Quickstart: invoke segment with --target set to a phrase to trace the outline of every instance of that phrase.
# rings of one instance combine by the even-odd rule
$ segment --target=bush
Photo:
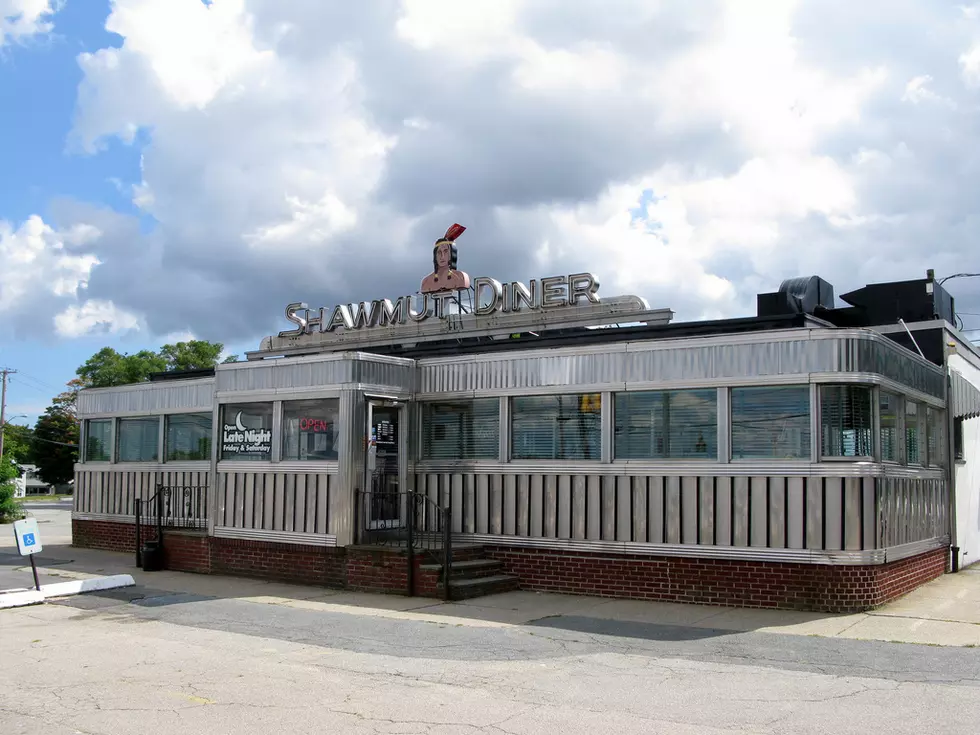
[[[5,482],[0,485],[0,523],[5,523],[17,520],[23,516],[20,504],[14,497],[15,489],[13,482]]]
[[[15,487],[13,480],[17,475],[17,468],[11,459],[5,457],[0,460],[0,523],[9,522],[21,518],[22,514],[19,502],[15,498]]]

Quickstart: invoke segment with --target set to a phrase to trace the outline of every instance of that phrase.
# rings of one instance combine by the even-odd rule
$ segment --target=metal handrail
[[[427,496],[416,491],[365,491],[357,489],[355,493],[355,525],[357,542],[361,544],[405,548],[407,564],[407,595],[412,596],[415,592],[415,556],[420,552],[441,562],[441,578],[444,600],[449,600],[449,582],[452,570],[451,509],[442,506]],[[381,520],[377,526],[372,526],[372,518],[385,509],[389,509],[397,517]]]

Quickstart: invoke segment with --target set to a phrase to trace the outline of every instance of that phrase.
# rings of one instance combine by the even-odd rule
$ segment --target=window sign
[[[227,404],[223,406],[222,417],[221,455],[224,460],[271,461],[273,403],[245,403],[243,404]]]
[[[339,400],[334,398],[291,401],[283,402],[283,419],[282,460],[287,461],[336,461],[339,456],[340,431],[339,426]]]

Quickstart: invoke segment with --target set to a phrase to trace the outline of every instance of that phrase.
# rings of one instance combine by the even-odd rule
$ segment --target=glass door
[[[367,527],[375,529],[396,529],[402,526],[405,505],[402,487],[402,479],[405,468],[400,427],[403,405],[388,401],[368,401],[368,428],[367,475],[369,479],[370,495],[368,506]]]

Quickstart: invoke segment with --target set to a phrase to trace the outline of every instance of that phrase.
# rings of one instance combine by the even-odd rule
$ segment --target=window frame
[[[611,415],[609,425],[611,461],[621,463],[668,462],[672,463],[685,462],[707,463],[718,464],[722,459],[722,447],[719,436],[722,414],[718,388],[714,387],[693,387],[685,388],[649,389],[630,391],[617,391],[610,394],[608,408]],[[705,433],[706,446],[714,445],[714,454],[702,457],[696,456],[666,456],[622,457],[617,454],[617,420],[619,413],[617,402],[620,396],[627,397],[640,395],[667,394],[675,395],[684,393],[697,393],[710,394],[713,402],[714,414],[714,427]],[[669,446],[670,429],[669,424],[666,428],[667,444]]]
[[[206,412],[202,411],[194,411],[171,413],[163,415],[163,435],[162,439],[163,445],[161,463],[211,462],[215,454],[214,427],[214,410]],[[209,451],[206,459],[170,459],[170,444],[169,439],[170,423],[173,418],[182,418],[190,416],[208,416],[208,431]]]
[[[524,395],[511,395],[506,397],[507,407],[507,461],[514,463],[539,463],[554,462],[600,464],[604,463],[604,450],[607,421],[605,417],[608,412],[608,393],[600,391],[590,391],[585,390],[578,392],[544,393],[536,393]],[[528,457],[517,457],[515,450],[515,439],[517,435],[514,429],[514,424],[517,413],[514,409],[515,402],[524,399],[557,398],[573,398],[577,400],[580,407],[583,396],[599,397],[599,412],[589,412],[598,417],[598,424],[597,449],[595,458]]]
[[[218,441],[218,445],[215,451],[216,463],[230,463],[241,462],[250,465],[258,465],[278,462],[279,458],[277,435],[281,433],[281,401],[264,397],[256,400],[249,400],[235,399],[225,402],[219,403],[217,409],[218,413],[217,418],[218,438],[212,441]],[[270,450],[268,458],[244,459],[242,455],[225,457],[224,452],[224,436],[225,412],[229,406],[241,407],[254,405],[268,405],[271,410],[270,416],[271,424]]]
[[[966,463],[965,455],[963,431],[964,427],[964,421],[963,417],[954,417],[953,422],[953,433],[952,437],[953,447],[953,459],[955,463]]]
[[[814,422],[819,428],[819,400],[814,406],[814,384],[793,382],[795,383],[759,384],[750,384],[732,385],[728,387],[728,414],[727,419],[728,447],[728,462],[733,463],[778,462],[798,464],[805,463],[812,463],[816,444],[814,438]],[[736,392],[744,390],[750,391],[757,390],[779,390],[792,388],[806,392],[807,414],[805,420],[805,430],[809,433],[808,448],[798,457],[760,457],[756,456],[748,457],[737,457],[735,449],[735,433],[734,429]]]
[[[898,465],[904,465],[906,457],[905,450],[905,396],[894,391],[878,388],[876,401],[875,418],[877,433],[876,459],[883,463]],[[895,459],[888,459],[884,458],[884,448],[881,438],[882,425],[881,406],[881,395],[887,395],[895,399]]]
[[[819,429],[819,440],[817,447],[819,462],[862,462],[875,461],[880,455],[880,394],[873,385],[862,383],[845,383],[830,382],[817,384],[817,425]],[[869,398],[869,411],[870,453],[866,454],[844,455],[827,454],[825,449],[824,422],[824,391],[829,389],[857,389],[866,391]],[[855,436],[855,447],[858,440]]]
[[[114,436],[115,456],[115,463],[120,464],[157,464],[161,463],[161,416],[157,415],[147,415],[143,416],[137,416],[117,417]],[[156,435],[153,447],[154,455],[150,460],[142,458],[134,460],[123,459],[120,446],[123,436],[123,425],[128,422],[140,422],[146,424],[155,424]]]
[[[95,418],[85,420],[84,429],[84,445],[82,448],[82,462],[88,464],[110,464],[114,462],[116,454],[115,440],[116,430],[116,418]],[[91,437],[90,427],[92,423],[107,424],[109,428],[107,444],[106,459],[90,459],[89,456],[88,448]]]
[[[416,402],[418,441],[415,454],[418,462],[434,464],[443,463],[472,462],[496,462],[505,461],[501,455],[501,443],[504,437],[504,430],[501,412],[501,398],[492,396],[476,397],[445,398],[421,400]],[[486,402],[487,406],[494,405],[492,416],[496,424],[497,437],[493,447],[493,454],[489,456],[444,458],[425,456],[428,445],[427,437],[426,414],[428,407],[438,405],[449,405],[465,403],[471,405],[478,402]],[[504,398],[503,402],[509,404],[509,398]]]
[[[340,398],[336,396],[319,396],[317,397],[300,397],[285,399],[276,402],[279,407],[273,406],[273,432],[272,443],[274,448],[278,446],[278,457],[274,451],[270,461],[303,465],[310,463],[339,463],[342,452],[339,443],[342,438],[341,413]],[[286,428],[286,419],[287,405],[300,403],[331,403],[335,410],[336,418],[333,424],[333,444],[337,446],[335,458],[316,458],[286,457],[286,451],[287,433]],[[278,426],[278,441],[275,435],[275,426]]]

